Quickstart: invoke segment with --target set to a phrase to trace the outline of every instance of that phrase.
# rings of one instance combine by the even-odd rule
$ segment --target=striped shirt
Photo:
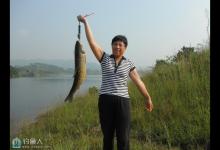
[[[104,94],[116,95],[119,96],[129,98],[127,82],[129,74],[129,72],[136,68],[135,67],[133,63],[128,59],[127,59],[123,56],[121,60],[119,62],[117,66],[115,60],[113,53],[112,55],[110,55],[104,52],[102,57],[100,61],[102,73],[102,79],[101,88],[99,92],[99,95]]]

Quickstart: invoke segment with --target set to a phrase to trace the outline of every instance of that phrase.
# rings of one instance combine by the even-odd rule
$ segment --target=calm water
[[[60,76],[41,77],[35,78],[20,78],[10,79],[10,123],[11,135],[18,130],[21,123],[28,121],[32,121],[36,118],[38,114],[46,111],[52,107],[58,104],[63,103],[65,98],[69,92],[70,88],[72,87],[73,79],[71,75],[64,75]],[[101,80],[101,76],[93,75],[88,75],[86,80],[80,88],[81,89],[75,93],[78,95],[85,93],[89,87],[95,86],[100,88]]]

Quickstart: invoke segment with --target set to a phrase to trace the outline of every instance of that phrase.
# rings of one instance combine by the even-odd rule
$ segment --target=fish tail
[[[75,77],[74,82],[70,91],[69,92],[68,96],[66,97],[64,101],[67,102],[67,101],[72,102],[74,95],[77,89],[77,80]]]
[[[74,95],[76,91],[76,88],[73,87],[70,91],[68,95],[65,99],[64,101],[67,102],[67,101],[72,102]]]

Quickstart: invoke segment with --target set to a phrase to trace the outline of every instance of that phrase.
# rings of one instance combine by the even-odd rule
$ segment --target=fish
[[[80,87],[86,79],[87,78],[86,63],[86,54],[80,41],[78,39],[75,44],[75,65],[74,76],[74,80],[71,88],[68,95],[67,96],[64,101],[67,102],[72,102],[72,101],[74,97],[74,95],[79,88],[80,90]]]

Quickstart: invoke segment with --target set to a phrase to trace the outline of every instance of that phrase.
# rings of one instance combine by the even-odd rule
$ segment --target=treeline
[[[195,51],[195,48],[193,47],[189,47],[183,46],[179,51],[178,49],[178,53],[175,55],[167,57],[167,59],[162,59],[156,60],[156,64],[154,68],[154,69],[158,68],[158,66],[166,64],[176,64],[184,59],[186,61],[188,61],[190,59],[190,55],[193,53],[197,53],[205,50],[206,49]]]

